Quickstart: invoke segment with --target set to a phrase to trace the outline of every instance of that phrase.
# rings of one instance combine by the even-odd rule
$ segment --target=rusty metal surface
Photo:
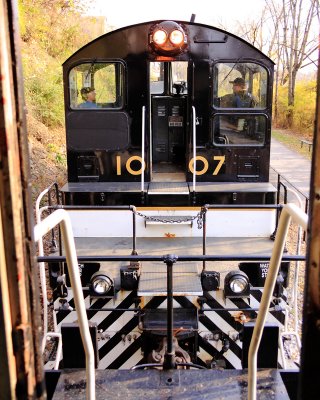
[[[311,301],[320,312],[320,72],[318,69],[318,83],[317,100],[316,119],[313,151],[312,168],[310,198],[310,240],[311,240],[309,248],[309,269],[308,267],[310,285],[309,290]],[[319,56],[319,62],[320,60],[320,54]]]
[[[171,399],[178,400],[210,400],[214,399],[229,400],[233,399],[242,400],[247,400],[247,374],[241,371],[229,370],[220,371],[206,370],[184,370],[162,371],[155,370],[133,371],[124,371],[106,370],[104,371],[96,371],[96,400],[111,400],[115,399],[138,400],[146,399],[151,400],[167,400]],[[60,377],[53,400],[85,399],[85,373],[83,369],[76,371],[65,371]],[[279,372],[275,370],[267,370],[258,371],[258,400],[284,400],[289,398]]]
[[[317,98],[315,133],[314,137],[312,167],[310,194],[310,203],[308,241],[306,277],[306,288],[303,321],[302,349],[301,362],[301,374],[298,398],[305,399],[314,399],[319,398],[320,384],[319,378],[320,328],[320,69],[318,69]],[[320,51],[318,60],[320,63]]]
[[[30,191],[28,185],[28,156],[24,114],[23,89],[23,84],[19,44],[20,40],[19,34],[16,2],[0,0],[0,9],[0,105],[0,209],[3,231],[3,268],[6,268],[6,278],[4,283],[7,287],[9,309],[11,321],[6,320],[6,324],[10,323],[10,336],[14,353],[11,360],[16,366],[16,376],[10,374],[10,382],[2,382],[1,387],[14,387],[15,398],[32,398],[41,397],[43,376],[40,352],[36,349],[38,345],[40,315],[37,311],[36,288],[32,266],[32,260],[34,256],[33,247],[31,240],[31,228],[30,221],[32,217],[30,197]],[[9,346],[8,342],[5,349],[0,348],[1,355],[8,351]],[[2,325],[0,335],[4,334]],[[1,273],[1,281],[5,277]],[[11,398],[8,394],[4,398]],[[0,395],[5,395],[3,390]]]

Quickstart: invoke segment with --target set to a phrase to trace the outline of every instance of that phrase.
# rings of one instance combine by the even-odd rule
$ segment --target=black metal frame
[[[206,214],[208,210],[219,209],[219,210],[230,209],[237,209],[241,210],[250,209],[273,209],[277,210],[276,227],[275,232],[277,228],[281,210],[283,206],[281,204],[273,205],[268,204],[262,205],[227,205],[211,204],[207,204],[201,207],[200,218],[202,218],[203,240],[203,255],[206,255]],[[81,206],[61,205],[53,206],[49,205],[48,209],[51,210],[59,209],[72,210],[100,210],[117,211],[129,210],[133,212],[132,219],[132,255],[137,255],[136,246],[137,241],[136,234],[136,207],[132,205],[126,206]],[[61,256],[61,236],[59,231],[59,250]],[[203,261],[203,270],[205,270],[205,258]],[[278,183],[281,184],[285,187],[282,183]]]
[[[167,343],[167,347],[164,360],[163,369],[166,370],[170,370],[174,369],[178,366],[184,366],[205,369],[205,368],[199,365],[191,363],[175,363],[174,358],[173,331],[173,265],[178,261],[222,261],[249,260],[270,261],[270,256],[229,256],[211,256],[207,255],[199,256],[179,256],[171,254],[160,256],[137,256],[139,255],[131,256],[79,256],[77,261],[136,261],[162,261],[167,264]],[[56,256],[48,256],[46,257],[38,257],[38,262],[62,262],[66,261],[66,257]],[[305,260],[305,256],[283,256],[283,261],[301,261]],[[162,365],[153,363],[151,364],[142,364],[132,368],[133,369],[138,369],[160,367]],[[142,310],[138,308],[124,310],[134,312]],[[106,311],[114,311],[118,312],[123,310],[103,309]],[[205,311],[221,311],[221,309],[217,310],[213,309],[209,309]],[[255,311],[255,309],[250,308],[249,311]],[[247,309],[241,309],[241,311],[245,311]],[[228,309],[228,311],[232,311],[233,309]],[[238,308],[233,311],[238,311]],[[277,310],[279,312],[279,306]]]

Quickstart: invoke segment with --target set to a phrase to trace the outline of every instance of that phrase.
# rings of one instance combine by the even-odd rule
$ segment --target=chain
[[[202,207],[200,212],[197,215],[197,219],[198,229],[202,229],[203,227],[203,223],[204,215],[205,215],[207,211],[207,207]]]
[[[148,216],[137,211],[135,211],[135,214],[143,218],[147,221],[150,221],[164,223],[172,224],[177,223],[177,224],[185,222],[191,222],[197,219],[197,221],[198,229],[202,229],[203,225],[203,217],[207,210],[204,206],[199,213],[197,215],[188,217],[188,216],[183,217],[183,216],[175,218],[176,219],[163,217]]]

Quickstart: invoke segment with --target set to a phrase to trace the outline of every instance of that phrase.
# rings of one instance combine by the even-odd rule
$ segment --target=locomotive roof
[[[247,59],[253,59],[262,61],[267,64],[274,65],[273,61],[261,51],[243,39],[225,30],[204,24],[185,21],[174,21],[186,28],[189,37],[188,50],[189,58],[206,59],[233,59]],[[165,20],[156,20],[123,27],[105,34],[88,43],[73,54],[63,63],[63,67],[80,59],[109,58],[124,58],[138,54],[146,56],[150,51],[148,40],[148,34],[151,27]],[[224,44],[223,48],[220,44]],[[229,54],[233,54],[231,58]]]

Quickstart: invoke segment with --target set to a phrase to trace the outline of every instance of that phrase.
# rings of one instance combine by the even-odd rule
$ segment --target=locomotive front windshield
[[[167,65],[171,67],[167,69],[165,67],[165,63],[161,62],[150,62],[150,94],[164,94],[166,90],[171,94],[187,93],[187,83],[188,63],[184,61],[175,61]]]

